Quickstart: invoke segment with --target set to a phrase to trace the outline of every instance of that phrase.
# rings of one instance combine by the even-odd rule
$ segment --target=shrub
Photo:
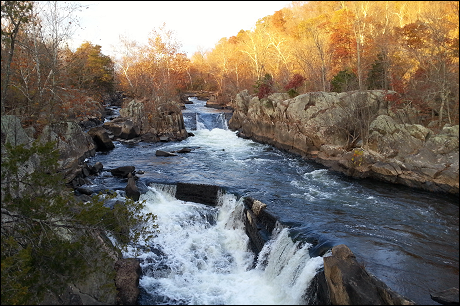
[[[354,165],[357,166],[361,166],[363,162],[363,158],[364,152],[362,149],[354,149],[353,152],[353,157],[351,159]]]
[[[286,92],[289,94],[290,98],[293,98],[299,95],[299,93],[293,88],[290,89]]]
[[[341,70],[336,76],[335,75],[331,81],[331,88],[333,92],[344,92],[348,91],[357,90],[358,88],[358,82],[356,74],[348,70]]]
[[[293,76],[287,85],[285,85],[284,89],[289,93],[290,91],[293,92],[297,93],[296,90],[297,88],[301,86],[306,79],[302,75],[298,74],[294,74]],[[291,91],[292,89],[293,91]]]
[[[273,82],[271,74],[266,73],[263,79],[259,79],[256,83],[255,88],[255,92],[257,95],[259,99],[265,98],[266,97],[273,92]]]

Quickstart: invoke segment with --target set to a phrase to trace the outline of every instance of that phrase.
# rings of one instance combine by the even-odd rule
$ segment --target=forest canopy
[[[80,8],[74,3],[15,1],[2,1],[2,114],[17,114],[26,123],[43,124],[50,121],[84,116],[95,110],[87,101],[89,96],[101,102],[115,91],[120,90],[134,97],[144,97],[160,103],[177,99],[178,94],[186,90],[200,90],[215,91],[220,101],[230,104],[239,91],[246,89],[262,97],[272,92],[290,92],[291,96],[313,91],[390,90],[398,93],[387,97],[393,109],[413,108],[417,110],[416,123],[442,126],[446,123],[458,124],[459,3],[455,1],[318,1],[296,2],[257,21],[252,30],[241,30],[233,36],[220,39],[210,51],[198,51],[189,58],[181,50],[181,44],[166,24],[152,30],[146,39],[140,42],[121,36],[113,58],[101,53],[101,47],[86,41],[76,50],[70,50],[65,42],[73,36],[73,27],[77,22],[71,14]],[[304,80],[301,85],[294,88],[289,85],[295,78]],[[271,79],[270,85],[258,86],[266,80],[268,74]]]
[[[209,52],[198,52],[193,55],[190,66],[191,82],[190,86],[194,89],[213,90],[218,91],[222,99],[230,101],[243,89],[251,90],[255,84],[258,96],[264,96],[264,92],[283,92],[296,75],[303,77],[306,81],[295,90],[298,94],[315,91],[343,91],[377,89],[396,91],[396,95],[387,97],[393,108],[415,108],[419,115],[416,123],[427,124],[433,121],[441,126],[446,123],[458,125],[459,79],[459,2],[450,1],[310,1],[306,2],[294,2],[289,6],[259,20],[252,31],[242,31],[228,38],[223,38]],[[271,77],[273,88],[268,91],[266,87],[257,85],[265,79],[268,73]]]

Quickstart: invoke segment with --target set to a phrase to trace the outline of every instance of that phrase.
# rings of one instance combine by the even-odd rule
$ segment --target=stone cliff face
[[[229,127],[234,130],[239,130],[241,136],[248,137],[260,142],[267,143],[310,159],[350,176],[362,178],[367,177],[427,190],[455,194],[459,194],[459,126],[446,126],[437,134],[420,125],[403,123],[390,111],[385,96],[389,93],[381,90],[347,92],[343,93],[314,92],[303,94],[291,99],[284,93],[275,93],[262,100],[252,96],[245,89],[236,96],[233,116],[229,123]]]

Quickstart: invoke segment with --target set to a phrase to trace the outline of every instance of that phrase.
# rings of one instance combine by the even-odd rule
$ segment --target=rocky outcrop
[[[102,163],[98,162],[93,165],[87,164],[89,163],[84,162],[81,166],[79,166],[77,171],[75,172],[75,176],[69,185],[70,186],[78,190],[80,185],[81,186],[90,183],[88,179],[88,177],[92,176],[97,175],[102,171],[103,167]],[[82,193],[87,194],[92,194],[93,192],[89,193],[85,192]]]
[[[18,117],[11,115],[2,115],[1,118],[1,137],[2,151],[4,143],[8,143],[14,146],[21,145],[26,145],[30,144],[33,139],[29,137],[25,130],[22,127],[20,119]]]
[[[111,132],[115,138],[125,140],[132,139],[141,135],[141,131],[139,125],[135,124],[130,118],[119,117],[103,124],[103,128]]]
[[[59,171],[63,173],[63,178],[68,185],[81,173],[83,167],[83,160],[94,155],[96,151],[96,146],[91,136],[84,132],[76,122],[70,121],[51,124],[44,127],[42,132],[38,138],[39,142],[43,144],[50,141],[56,142],[56,147],[59,151],[59,158],[58,163]],[[2,144],[7,143],[18,145],[22,144],[28,146],[34,141],[34,138],[30,137],[22,127],[19,118],[12,116],[2,116],[2,124],[1,128],[2,134]],[[23,165],[23,169],[18,171],[18,174],[27,175],[35,171],[35,165],[38,160],[35,155]]]
[[[83,132],[80,126],[75,122],[70,121],[66,122],[62,122],[53,124],[44,128],[39,141],[43,143],[50,141],[55,141],[60,154],[59,159],[59,167],[63,173],[66,183],[70,183],[73,179],[80,166],[86,158],[94,156],[96,151],[96,145],[89,134]]]
[[[368,273],[363,266],[358,263],[355,256],[347,246],[342,244],[332,247],[332,255],[323,257],[324,265],[324,273],[329,293],[330,299],[332,305],[414,305],[415,303],[394,292],[381,281],[374,276]]]
[[[295,153],[353,177],[378,179],[384,181],[432,191],[459,194],[459,126],[446,126],[437,134],[420,125],[403,123],[398,120],[389,109],[386,99],[388,92],[380,90],[347,92],[343,93],[315,92],[303,94],[291,99],[284,93],[277,93],[261,100],[256,96],[251,96],[246,89],[236,96],[233,115],[229,122],[229,127],[233,130],[238,130],[240,136],[248,137],[260,142],[271,144],[285,150]],[[356,137],[365,134],[369,137]]]
[[[105,123],[104,127],[112,131],[116,137],[127,139],[139,136],[143,137],[143,141],[159,141],[161,136],[169,140],[182,140],[188,137],[186,132],[180,105],[173,101],[162,104],[144,99],[145,100],[137,100],[133,99],[120,110],[120,118],[116,118],[118,124],[114,128],[111,123]],[[152,109],[146,109],[148,105]]]
[[[249,244],[252,251],[257,254],[261,251],[264,245],[270,238],[271,233],[275,227],[277,220],[276,218],[265,210],[266,204],[247,196],[244,200],[244,213],[245,217],[243,218],[246,233],[249,238]]]
[[[67,284],[65,289],[58,294],[50,290],[46,292],[40,305],[115,305],[117,301],[117,293],[118,287],[114,281],[117,275],[115,269],[115,265],[122,257],[121,252],[114,247],[109,239],[102,232],[94,231],[89,234],[92,242],[82,247],[81,252],[88,258],[95,258],[98,260],[93,260],[86,269],[84,275],[75,275],[72,282]],[[76,235],[82,235],[78,231]]]
[[[139,278],[141,273],[141,269],[140,264],[138,260],[134,258],[119,259],[115,264],[116,275],[115,282],[118,291],[116,299],[117,305],[136,305],[137,300],[140,292],[139,287]]]

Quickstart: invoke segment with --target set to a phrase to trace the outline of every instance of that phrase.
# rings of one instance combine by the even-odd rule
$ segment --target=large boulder
[[[405,298],[393,291],[381,281],[366,271],[363,266],[358,263],[355,256],[347,246],[342,244],[332,248],[332,255],[324,257],[324,272],[330,296],[331,305],[414,305],[414,302]]]
[[[52,124],[44,127],[43,131],[40,137],[40,142],[44,143],[50,141],[55,141],[57,144],[57,148],[60,153],[59,162],[62,169],[66,169],[70,165],[74,164],[75,162],[80,163],[86,158],[95,156],[96,146],[91,137],[86,133],[84,133],[80,126],[76,122],[70,121],[62,122]]]
[[[3,144],[8,143],[14,146],[21,145],[21,144],[26,145],[32,142],[33,139],[28,136],[26,132],[22,127],[20,119],[18,117],[11,115],[1,115],[1,136],[2,150],[3,148]]]
[[[119,117],[111,121],[107,122],[103,124],[103,128],[109,131],[117,138],[127,140],[135,138],[141,135],[141,127],[135,122],[131,118]]]
[[[200,203],[212,206],[218,205],[219,192],[221,192],[221,188],[217,186],[213,185],[202,184],[182,183],[177,183],[176,192],[175,197],[180,200],[193,202]]]
[[[178,155],[172,152],[168,152],[163,150],[157,150],[155,153],[156,156],[168,157],[171,156],[176,156]]]
[[[124,121],[121,127],[121,132],[119,137],[123,139],[132,139],[139,136],[140,134],[140,127],[134,124],[131,120],[128,119]]]
[[[96,145],[96,151],[108,151],[114,149],[115,147],[107,132],[107,130],[102,127],[95,127],[90,129],[87,133],[91,136],[94,141]]]
[[[115,264],[116,275],[115,282],[118,291],[117,298],[117,305],[136,305],[138,297],[140,292],[139,287],[139,278],[141,273],[141,269],[140,264],[138,260],[134,258],[127,258],[118,260]]]
[[[7,157],[5,144],[9,144],[13,146],[23,145],[27,148],[32,144],[33,138],[29,137],[22,127],[20,119],[18,117],[10,115],[1,116],[1,151],[2,163]],[[33,173],[38,167],[40,160],[37,154],[33,154],[29,159],[20,165],[15,173],[8,173],[2,166],[1,180],[2,188],[10,188],[8,192],[19,198],[29,187],[28,185],[21,182],[23,177],[26,177]],[[16,180],[12,181],[18,181],[18,187],[16,190],[13,184],[10,183],[10,176],[16,176]],[[1,198],[3,201],[4,195],[2,191]]]
[[[104,128],[112,134],[113,136],[118,137],[121,135],[122,128],[123,122],[127,119],[118,117],[110,121],[104,123],[102,126]]]
[[[70,121],[51,124],[44,127],[42,132],[38,138],[39,142],[43,144],[53,140],[56,144],[56,149],[59,150],[59,158],[58,163],[59,167],[59,171],[63,173],[63,176],[66,183],[70,183],[76,176],[81,169],[83,161],[89,157],[94,156],[96,150],[96,146],[91,136],[84,132],[76,122]],[[27,135],[26,131],[22,128],[20,120],[14,116],[2,116],[1,130],[2,134],[2,144],[8,143],[15,145],[23,144],[27,146],[32,143],[34,139]],[[17,172],[27,175],[33,172],[38,161],[37,156],[34,155],[30,160],[25,163],[23,169]]]
[[[124,178],[128,178],[128,175],[134,173],[135,167],[133,166],[123,166],[113,169],[109,170],[113,176]]]
[[[129,173],[127,177],[128,177],[128,182],[126,188],[125,186],[125,191],[126,197],[133,199],[134,201],[138,201],[140,197],[140,192],[136,184],[136,183],[135,179],[131,173]]]
[[[112,242],[102,233],[98,231],[82,231],[76,230],[71,232],[76,235],[86,235],[95,240],[83,246],[80,251],[88,258],[93,258],[98,260],[92,260],[85,268],[87,269],[83,275],[77,273],[72,277],[72,281],[68,283],[59,292],[55,292],[48,290],[45,292],[43,300],[38,304],[43,305],[117,305],[117,289],[115,281],[116,274],[115,265],[119,260],[123,260],[121,252],[113,246]]]

